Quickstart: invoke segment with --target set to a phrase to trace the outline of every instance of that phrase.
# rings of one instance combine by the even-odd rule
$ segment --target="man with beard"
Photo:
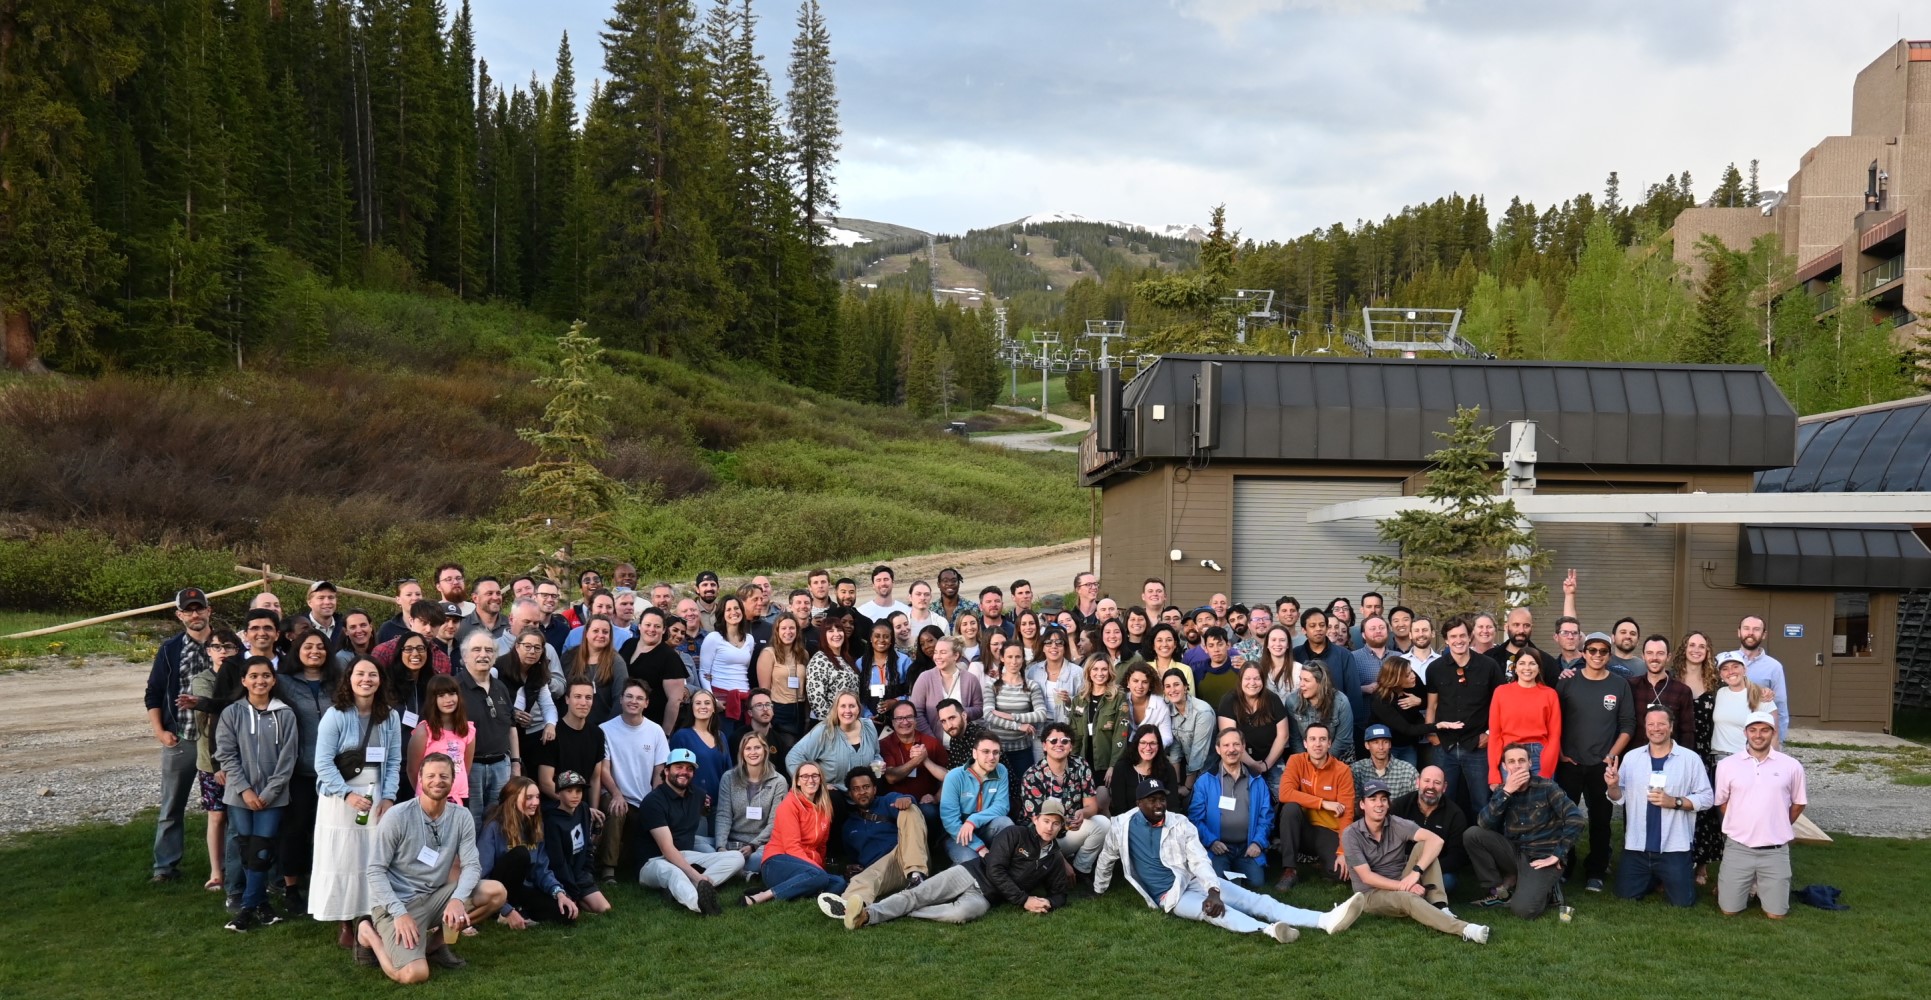
[[[486,631],[492,640],[498,640],[508,634],[508,622],[501,613],[503,597],[500,581],[496,577],[487,576],[478,580],[473,590],[473,609],[462,618],[457,631],[459,641],[473,630],[480,629]]]
[[[1670,708],[1653,704],[1642,715],[1647,748],[1626,755],[1619,765],[1606,765],[1605,779],[1609,801],[1623,807],[1625,826],[1623,860],[1618,871],[1616,894],[1625,899],[1643,899],[1659,881],[1668,900],[1675,906],[1688,908],[1697,901],[1691,852],[1697,813],[1714,805],[1712,787],[1699,755],[1673,740],[1677,722]]]
[[[1611,637],[1613,646],[1608,665],[1608,669],[1627,680],[1633,678],[1642,671],[1642,663],[1639,650],[1640,626],[1634,618],[1626,616],[1617,620],[1612,628]]]
[[[1362,595],[1356,623],[1350,629],[1350,648],[1359,649],[1364,639],[1364,627],[1367,620],[1383,614],[1384,600],[1380,593],[1372,591]]]
[[[631,825],[634,855],[642,861],[638,880],[643,887],[661,889],[678,904],[699,915],[716,916],[722,912],[715,887],[742,871],[745,856],[736,850],[697,851],[697,835],[709,816],[704,794],[692,786],[697,768],[696,756],[689,748],[670,751],[664,770],[664,781],[650,792],[638,808],[639,819]]]
[[[895,611],[903,611],[909,615],[912,608],[894,598],[895,573],[888,565],[878,565],[873,570],[871,576],[873,598],[857,608],[858,613],[875,622],[884,619]]]
[[[1536,647],[1533,641],[1533,615],[1528,607],[1519,607],[1510,610],[1505,619],[1505,639],[1498,650],[1489,655],[1505,666],[1505,671],[1513,681],[1512,663],[1524,649],[1533,649],[1541,668],[1541,677],[1546,679],[1558,677],[1560,666],[1554,657]]]
[[[1558,681],[1556,689],[1561,710],[1561,760],[1557,767],[1556,780],[1570,800],[1587,804],[1590,847],[1584,863],[1587,891],[1601,892],[1610,862],[1610,806],[1607,797],[1604,768],[1617,766],[1635,730],[1635,710],[1628,682],[1608,668],[1612,639],[1597,631],[1584,639],[1585,668],[1578,674]]]
[[[1003,603],[1003,592],[996,586],[986,586],[979,594],[979,613],[982,629],[982,643],[994,632],[1002,633],[1009,640],[1015,636],[1015,624],[1012,618],[1005,613]]]
[[[1332,674],[1337,688],[1348,697],[1356,730],[1355,745],[1362,746],[1365,732],[1372,720],[1370,699],[1374,696],[1382,663],[1390,651],[1388,647],[1389,631],[1386,619],[1377,616],[1367,618],[1359,627],[1357,647],[1352,651],[1343,671]],[[1398,799],[1405,790],[1395,789]]]
[[[175,613],[183,631],[160,645],[152,663],[145,690],[144,703],[155,740],[161,748],[162,801],[153,848],[151,882],[168,883],[177,880],[184,849],[184,818],[190,791],[197,781],[197,762],[201,739],[214,740],[214,732],[201,732],[202,724],[194,710],[193,680],[213,667],[204,648],[212,637],[210,605],[202,589],[190,587],[177,592]]]
[[[469,926],[474,918],[497,910],[507,898],[500,884],[483,885],[473,817],[465,810],[447,804],[454,774],[452,758],[432,752],[421,761],[416,797],[398,804],[383,815],[371,840],[367,877],[371,916],[357,925],[358,960],[374,959],[392,980],[406,985],[428,981],[431,963],[443,969],[458,969],[468,964],[449,950],[444,928]],[[455,860],[460,860],[460,876],[451,883]]]
[[[715,630],[715,617],[717,600],[720,588],[718,575],[714,572],[707,570],[698,574],[694,582],[694,588],[701,630],[707,632]]]
[[[1415,781],[1415,791],[1394,798],[1391,813],[1441,837],[1445,845],[1439,860],[1442,869],[1443,889],[1452,894],[1458,881],[1467,874],[1469,863],[1463,839],[1470,825],[1466,813],[1446,795],[1446,778],[1441,768],[1431,765],[1420,770]]]
[[[1518,743],[1505,748],[1502,761],[1505,781],[1492,791],[1478,818],[1479,826],[1469,828],[1464,838],[1474,869],[1490,893],[1475,905],[1489,907],[1507,904],[1520,919],[1534,919],[1545,911],[1563,874],[1565,854],[1572,850],[1584,826],[1581,810],[1555,783],[1533,772],[1527,747]]]
[[[1545,672],[1545,678],[1552,677],[1561,679],[1581,670],[1584,662],[1580,647],[1583,634],[1578,619],[1568,614],[1557,619],[1553,633],[1557,650],[1555,657],[1557,668],[1553,674]]]
[[[1742,658],[1749,681],[1769,690],[1775,695],[1780,739],[1787,737],[1790,721],[1789,698],[1784,666],[1762,646],[1765,630],[1764,618],[1749,614],[1741,619],[1737,634],[1741,647],[1732,653]]]
[[[809,618],[801,620],[802,625],[817,625],[833,605],[831,589],[831,578],[827,569],[819,568],[811,571],[808,575],[806,589],[810,597],[809,610]]]
[[[572,629],[569,618],[557,612],[564,596],[559,583],[546,579],[538,584],[534,591],[534,598],[541,615],[538,624],[542,628],[546,643],[555,654],[559,655]]]
[[[467,588],[464,569],[460,564],[446,563],[436,567],[434,580],[439,599],[443,603],[460,605],[461,611],[457,617],[465,616],[474,611],[474,605],[467,600]]]
[[[1418,680],[1425,685],[1427,681],[1427,671],[1429,664],[1438,656],[1438,651],[1433,647],[1434,637],[1433,619],[1425,616],[1415,616],[1411,621],[1409,632],[1410,645],[1404,652],[1415,672]]]
[[[1686,684],[1669,673],[1670,643],[1666,637],[1659,634],[1645,638],[1642,649],[1644,672],[1630,681],[1633,709],[1638,712],[1660,705],[1669,709],[1675,718],[1674,742],[1692,751],[1697,749],[1694,718],[1694,698]]]

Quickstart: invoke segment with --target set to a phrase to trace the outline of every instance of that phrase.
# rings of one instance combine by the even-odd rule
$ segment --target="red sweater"
[[[823,867],[831,822],[830,815],[821,812],[807,799],[794,791],[783,798],[775,811],[771,836],[766,846],[765,855],[784,854]]]
[[[1500,766],[1503,751],[1511,742],[1538,743],[1542,745],[1539,773],[1543,778],[1553,778],[1561,753],[1561,720],[1559,700],[1553,688],[1543,683],[1526,688],[1518,683],[1509,683],[1494,691],[1489,712],[1490,737],[1488,747],[1490,784],[1501,783]]]

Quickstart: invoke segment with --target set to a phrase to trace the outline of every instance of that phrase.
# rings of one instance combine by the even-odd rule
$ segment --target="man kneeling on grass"
[[[1291,942],[1299,936],[1296,927],[1318,928],[1335,935],[1347,929],[1361,914],[1364,900],[1358,893],[1324,914],[1293,907],[1218,877],[1191,821],[1166,811],[1168,790],[1158,779],[1142,778],[1137,785],[1137,808],[1115,818],[1094,872],[1093,892],[1103,894],[1110,885],[1115,861],[1119,861],[1127,881],[1150,906],[1187,919],[1202,920],[1237,933],[1264,932],[1281,943]]]
[[[1365,897],[1365,912],[1379,915],[1408,918],[1444,933],[1455,934],[1478,944],[1487,944],[1489,928],[1460,920],[1446,909],[1447,899],[1438,860],[1445,843],[1441,837],[1408,820],[1390,816],[1390,789],[1380,779],[1369,777],[1358,790],[1362,817],[1343,831],[1341,845],[1358,898]]]
[[[450,756],[434,752],[423,757],[417,784],[418,797],[388,810],[378,826],[367,871],[372,916],[359,922],[357,960],[365,965],[373,957],[390,978],[405,985],[428,981],[430,963],[448,970],[468,964],[449,950],[444,929],[468,927],[473,918],[495,912],[507,900],[500,886],[480,889],[481,869],[473,817],[466,809],[447,807],[455,769]],[[461,860],[460,880],[450,883],[452,860]]]
[[[830,916],[841,917],[849,930],[906,916],[949,923],[967,923],[983,915],[993,903],[1002,901],[1021,906],[1029,913],[1047,914],[1066,905],[1069,880],[1067,861],[1056,843],[1065,826],[1066,809],[1059,799],[1048,798],[1028,823],[1010,825],[992,836],[983,857],[974,857],[904,890],[867,905],[863,900],[825,896],[820,898],[821,908]]]

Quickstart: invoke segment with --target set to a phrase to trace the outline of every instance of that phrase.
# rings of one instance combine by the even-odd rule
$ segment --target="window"
[[[1874,655],[1870,616],[1871,596],[1864,591],[1836,594],[1833,620],[1832,654],[1837,657],[1866,658]]]

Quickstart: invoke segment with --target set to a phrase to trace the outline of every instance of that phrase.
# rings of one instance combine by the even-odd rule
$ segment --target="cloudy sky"
[[[1900,36],[1931,39],[1931,5],[1917,0],[968,0],[822,0],[832,34],[845,139],[838,186],[842,214],[952,233],[1050,210],[1153,224],[1204,221],[1208,205],[1226,202],[1232,224],[1257,239],[1284,238],[1335,222],[1377,217],[1454,191],[1487,195],[1494,215],[1516,194],[1543,206],[1583,190],[1600,191],[1608,170],[1620,170],[1625,196],[1686,167],[1704,196],[1728,163],[1761,159],[1763,187],[1778,190],[1819,137],[1849,131],[1851,78]],[[580,80],[601,70],[600,31],[610,0],[474,0],[479,52],[498,81],[550,75],[559,34],[570,31]],[[768,63],[781,89],[796,3],[756,0]]]

